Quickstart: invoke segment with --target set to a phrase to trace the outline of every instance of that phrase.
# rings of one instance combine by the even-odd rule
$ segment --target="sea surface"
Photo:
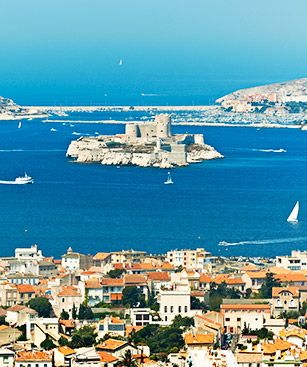
[[[163,253],[171,249],[204,247],[215,255],[272,256],[289,253],[293,249],[307,250],[307,132],[291,129],[266,129],[223,127],[173,126],[173,133],[203,133],[207,143],[212,145],[224,155],[224,159],[208,161],[183,168],[172,169],[173,185],[163,185],[168,171],[152,168],[102,166],[98,164],[78,164],[65,157],[65,153],[70,141],[84,135],[123,133],[124,125],[98,124],[93,121],[108,118],[112,120],[132,120],[146,118],[146,112],[136,113],[105,112],[101,113],[76,113],[60,118],[64,123],[45,123],[41,120],[24,121],[21,129],[17,129],[18,121],[0,121],[0,180],[12,180],[26,172],[36,180],[34,185],[0,185],[0,256],[13,255],[15,247],[37,243],[45,255],[52,255],[58,258],[70,245],[76,251],[91,253],[134,248],[154,253]],[[298,225],[289,224],[286,220],[297,199],[301,205]],[[65,122],[80,119],[94,122],[85,124]],[[220,241],[226,241],[230,246],[218,246]]]

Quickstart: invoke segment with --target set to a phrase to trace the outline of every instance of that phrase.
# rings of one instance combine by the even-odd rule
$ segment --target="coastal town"
[[[270,367],[285,366],[294,367],[307,365],[307,251],[292,250],[291,255],[281,255],[274,258],[256,258],[215,256],[203,248],[171,250],[164,254],[153,255],[142,251],[126,250],[83,255],[70,247],[60,258],[44,254],[36,244],[29,247],[16,248],[13,255],[0,258],[0,367],[85,367],[93,366],[112,367],[120,366],[135,367],[139,366],[158,367]]]

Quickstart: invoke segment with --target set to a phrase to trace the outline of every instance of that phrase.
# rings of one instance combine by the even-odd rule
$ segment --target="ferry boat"
[[[27,184],[32,184],[34,183],[34,179],[33,178],[29,176],[25,173],[25,175],[23,176],[18,177],[13,181],[1,181],[0,179],[0,184],[22,185]]]

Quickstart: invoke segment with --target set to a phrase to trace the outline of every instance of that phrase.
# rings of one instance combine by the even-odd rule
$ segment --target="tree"
[[[41,343],[41,348],[43,348],[45,350],[50,350],[55,348],[56,346],[51,339],[47,338]]]
[[[231,299],[237,299],[241,298],[241,293],[237,290],[233,288],[228,288],[225,282],[220,283],[222,284],[217,284],[213,282],[210,286],[209,297],[209,306],[210,310],[219,311],[222,300],[226,298]]]
[[[60,315],[60,319],[63,320],[69,320],[69,313],[64,310],[63,309]]]
[[[65,338],[62,336],[61,336],[58,341],[60,347],[61,346],[67,346],[69,343],[69,341]]]
[[[122,358],[119,362],[119,366],[126,367],[137,367],[137,364],[135,360],[133,359],[132,354],[130,350],[127,350],[124,354]]]
[[[272,298],[272,288],[275,287],[280,287],[281,285],[281,283],[277,280],[274,278],[274,274],[269,272],[266,275],[265,281],[263,283],[260,289],[259,295],[263,298]]]
[[[71,348],[91,347],[91,346],[95,345],[96,341],[97,334],[94,329],[90,326],[86,325],[77,330],[72,334],[72,338],[70,344]]]
[[[51,314],[53,310],[50,302],[47,298],[43,297],[35,297],[29,301],[27,305],[31,308],[37,311],[39,317],[44,317],[46,318],[51,317]]]
[[[185,330],[186,329],[194,325],[194,319],[191,317],[183,317],[180,315],[176,315],[172,323],[172,327],[176,328],[180,328]]]
[[[8,324],[5,319],[7,318],[4,316],[0,316],[0,325],[8,325]]]
[[[92,320],[94,317],[94,315],[90,307],[85,306],[87,305],[81,304],[79,309],[78,318],[78,319],[83,320]]]
[[[113,278],[121,278],[121,276],[127,271],[124,269],[112,269],[114,270],[110,270],[107,274],[108,277]]]
[[[191,309],[202,309],[206,308],[206,304],[198,299],[197,297],[191,296]]]
[[[76,304],[73,304],[72,313],[72,319],[75,319],[73,320],[77,319],[77,309],[75,305]]]
[[[127,306],[131,308],[136,307],[144,307],[146,306],[145,297],[140,288],[139,288],[135,286],[128,286],[123,289],[122,296],[122,301],[124,306]]]

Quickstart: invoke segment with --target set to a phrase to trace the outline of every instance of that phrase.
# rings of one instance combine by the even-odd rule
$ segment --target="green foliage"
[[[27,341],[26,330],[26,325],[20,325],[22,326],[18,326],[17,329],[23,333],[19,336],[18,341]]]
[[[167,327],[159,327],[158,325],[152,324],[147,325],[141,330],[131,335],[131,339],[135,344],[142,345],[147,344],[150,348],[152,354],[157,356],[157,359],[161,360],[165,354],[169,353],[173,351],[177,351],[181,349],[184,345],[182,334],[187,328],[193,325],[193,319],[188,317],[182,317],[179,315],[175,317],[175,318],[171,326]]]
[[[75,305],[76,304],[73,304],[72,313],[72,318],[75,320],[77,317],[77,309]]]
[[[94,329],[90,326],[83,326],[83,327],[75,331],[72,335],[72,339],[70,343],[69,344],[72,348],[89,347],[95,345],[96,341],[97,334]]]
[[[134,286],[128,286],[123,289],[122,296],[122,301],[124,306],[132,308],[133,307],[144,307],[146,306],[145,297],[141,290],[141,289],[138,288]]]
[[[205,309],[206,307],[206,306],[205,302],[200,301],[197,297],[191,296],[191,309]]]
[[[243,330],[242,328],[242,335],[256,335],[259,340],[262,339],[268,339],[272,340],[274,333],[265,328],[257,329],[254,330],[249,328],[248,326],[247,328],[245,323]]]
[[[86,306],[85,304],[81,304],[80,306],[78,315],[78,319],[83,320],[92,320],[94,317],[94,315],[90,307]]]
[[[39,317],[44,317],[46,318],[51,317],[52,311],[53,311],[52,306],[50,302],[47,298],[43,297],[35,297],[29,301],[27,305],[31,308],[37,311]]]
[[[63,309],[60,315],[60,319],[63,320],[69,320],[69,313],[64,310]]]
[[[5,320],[5,316],[0,316],[0,325],[8,325],[8,324]]]
[[[127,271],[124,269],[112,269],[114,270],[110,270],[107,274],[107,277],[114,278],[121,278],[121,276]]]
[[[124,354],[120,361],[119,361],[118,365],[122,367],[137,367],[137,362],[133,359],[132,354],[130,350],[127,350]]]
[[[210,310],[217,311],[219,311],[223,299],[237,299],[241,298],[241,293],[237,290],[233,288],[228,288],[225,282],[220,283],[222,284],[217,285],[217,284],[213,282],[210,286],[209,297],[209,306]]]
[[[272,273],[267,273],[266,276],[266,278],[260,289],[259,293],[259,297],[262,298],[272,298],[272,288],[275,287],[280,287],[281,285],[281,283],[277,280],[274,278],[274,274]]]
[[[58,341],[59,345],[61,346],[65,346],[69,344],[69,341],[65,338],[61,336],[59,340]]]
[[[51,339],[47,338],[41,343],[41,348],[43,348],[45,350],[50,350],[55,348],[56,346]]]
[[[147,306],[148,307],[155,311],[159,311],[159,305],[155,296],[153,288],[149,293],[148,295]]]
[[[176,328],[180,328],[185,330],[186,329],[192,326],[194,326],[194,319],[191,317],[182,317],[181,315],[177,315],[174,319],[172,323],[172,327]]]

